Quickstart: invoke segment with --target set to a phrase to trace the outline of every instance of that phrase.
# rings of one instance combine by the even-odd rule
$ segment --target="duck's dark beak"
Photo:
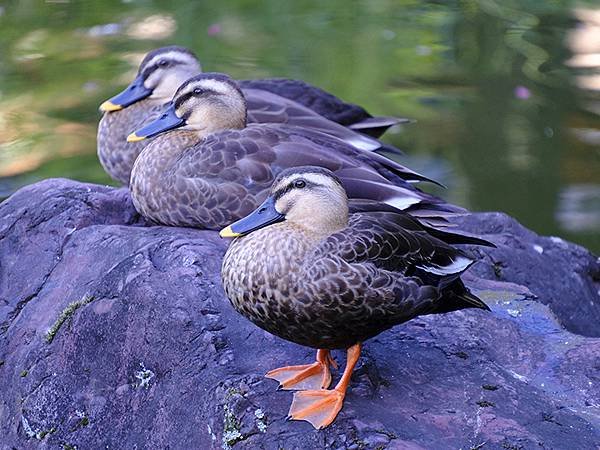
[[[110,112],[120,110],[132,104],[149,96],[152,92],[152,90],[145,87],[143,78],[138,75],[127,88],[117,95],[106,101],[99,108],[101,112]]]
[[[275,207],[275,201],[272,197],[268,197],[257,209],[247,216],[237,221],[231,225],[225,228],[220,231],[220,236],[224,238],[231,237],[236,237],[248,234],[259,229],[278,222],[285,220],[285,216],[277,211]]]
[[[185,124],[185,120],[176,115],[174,106],[170,105],[159,118],[131,134],[127,138],[127,142],[135,142],[158,135],[163,132],[183,126]]]

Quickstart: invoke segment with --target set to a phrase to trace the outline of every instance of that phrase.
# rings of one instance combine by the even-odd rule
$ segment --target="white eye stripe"
[[[145,67],[151,67],[159,63],[159,61],[164,60],[171,61],[183,64],[198,64],[197,60],[192,56],[184,53],[171,51],[171,52],[162,53],[155,56],[145,64]]]
[[[316,173],[308,173],[304,174],[298,174],[297,178],[302,178],[311,183],[316,184],[323,185],[329,187],[333,187],[337,184],[332,178],[325,175],[320,174]]]
[[[221,82],[217,80],[208,79],[204,79],[197,82],[191,83],[182,91],[178,93],[178,97],[181,97],[187,94],[193,93],[195,89],[200,88],[198,89],[209,90],[225,95],[230,95],[234,94],[233,90],[230,86],[225,83]]]
[[[302,179],[306,181],[310,184],[315,184],[327,187],[328,188],[333,188],[337,186],[336,181],[330,177],[322,174],[314,173],[306,172],[308,173],[300,173],[291,175],[282,179],[273,189],[273,193],[288,186],[295,181],[299,179]]]
[[[190,91],[192,91],[196,88],[206,89],[214,91],[218,93],[227,95],[232,92],[232,88],[225,83],[221,82],[217,80],[209,79],[205,79],[198,83],[190,86]]]

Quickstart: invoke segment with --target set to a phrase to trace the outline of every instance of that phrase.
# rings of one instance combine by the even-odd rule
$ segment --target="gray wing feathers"
[[[284,123],[310,129],[314,129],[338,138],[360,150],[371,151],[382,149],[382,144],[376,139],[366,136],[327,119],[308,108],[296,102],[266,91],[245,88],[244,93],[248,106],[248,120],[253,123]],[[394,147],[386,147],[389,151],[394,151]]]

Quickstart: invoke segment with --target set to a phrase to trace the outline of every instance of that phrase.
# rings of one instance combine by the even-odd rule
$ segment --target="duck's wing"
[[[305,128],[289,125],[284,128],[288,133],[300,136],[311,141],[316,146],[327,149],[327,148],[351,155],[357,160],[369,165],[379,167],[381,173],[385,175],[389,180],[392,174],[397,176],[402,180],[409,182],[427,181],[444,187],[436,181],[419,173],[414,171],[394,160],[374,152],[364,151],[348,145],[347,143],[328,134],[312,128]],[[348,178],[352,177],[349,171],[347,172]]]
[[[496,247],[495,244],[480,237],[452,228],[447,218],[452,216],[444,206],[443,204],[432,204],[408,208],[403,211],[399,211],[390,205],[370,200],[358,199],[352,199],[349,203],[349,209],[350,213],[367,213],[372,214],[376,217],[381,214],[387,213],[387,217],[394,219],[397,223],[408,229],[422,229],[432,236],[448,244],[464,244],[477,245],[491,247]],[[457,209],[457,214],[468,213],[465,209]]]
[[[283,169],[305,165],[313,165],[327,168],[335,173],[340,179],[350,198],[363,198],[387,203],[399,209],[409,208],[414,205],[443,204],[441,200],[416,188],[413,182],[424,177],[401,165],[380,155],[357,150],[336,139],[314,131],[287,126],[279,129],[285,128],[286,136],[273,145],[277,158],[274,164]]]
[[[400,174],[411,180],[418,176],[408,169],[403,173],[403,167],[377,154],[358,150],[324,134],[283,125],[252,124],[242,130],[230,130],[212,134],[197,145],[188,149],[180,155],[177,167],[180,176],[197,184],[196,191],[207,191],[207,183],[220,189],[229,186],[234,190],[241,189],[252,195],[265,192],[279,173],[288,168],[309,165],[324,167],[334,172],[341,180],[350,198],[362,198],[384,202],[400,209],[420,205],[425,208],[434,204],[444,205],[442,201],[417,189],[413,184],[402,178]]]
[[[370,136],[377,138],[381,137],[389,128],[396,125],[411,123],[415,121],[405,118],[398,118],[391,116],[376,116],[372,117],[346,125],[351,129]]]
[[[244,89],[244,95],[247,101],[248,121],[252,123],[280,123],[298,126],[302,128],[313,129],[336,137],[358,149],[369,151],[386,151],[398,154],[403,154],[400,150],[390,145],[384,144],[376,139],[365,135],[330,120],[297,102],[264,90],[254,89]]]
[[[463,209],[453,206],[434,196],[417,189],[414,183],[421,180],[433,181],[390,159],[376,153],[359,151],[337,140],[316,131],[286,126],[288,138],[279,142],[276,147],[279,162],[285,168],[303,165],[315,165],[330,169],[340,178],[350,198],[360,198],[382,202],[401,210],[412,208],[416,215],[422,210],[427,213],[430,208],[435,208],[439,214],[451,216],[464,213]]]
[[[393,325],[410,319],[418,315],[450,311],[467,307],[487,308],[483,302],[469,292],[460,281],[460,276],[474,261],[458,250],[431,235],[408,217],[395,217],[393,213],[383,213],[377,215],[361,213],[352,214],[347,228],[326,238],[305,258],[298,277],[299,291],[309,298],[319,299],[319,305],[325,305],[344,317],[341,327],[349,323],[347,332],[352,334],[354,328],[363,330],[358,334],[369,337]],[[320,311],[324,317],[328,312]]]
[[[429,229],[407,214],[400,212],[377,211],[379,212],[357,213],[351,214],[348,227],[325,240],[320,247],[323,254],[336,254],[349,264],[367,264],[408,276],[422,271],[435,276],[456,278],[474,262],[471,258],[461,251],[430,233]]]
[[[410,119],[390,117],[373,117],[363,108],[357,105],[345,102],[337,97],[319,88],[300,80],[295,80],[279,78],[270,78],[272,79],[243,80],[239,82],[242,89],[260,89],[294,101],[312,110],[318,114],[330,120],[376,138],[381,136],[390,126],[410,122]]]

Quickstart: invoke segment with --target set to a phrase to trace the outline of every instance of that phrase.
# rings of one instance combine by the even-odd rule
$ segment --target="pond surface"
[[[169,43],[191,47],[200,57],[204,70],[226,72],[237,78],[280,77],[300,78],[367,108],[373,114],[409,117],[418,121],[388,133],[385,139],[407,152],[402,162],[444,183],[449,189],[432,192],[475,211],[501,210],[541,234],[558,235],[600,252],[600,8],[593,3],[469,0],[442,2],[406,1],[263,1],[198,2],[178,1],[22,1],[3,2],[0,8],[0,197],[5,197],[21,186],[43,178],[59,176],[110,184],[95,156],[95,137],[99,104],[122,88],[131,79],[144,52]]]

